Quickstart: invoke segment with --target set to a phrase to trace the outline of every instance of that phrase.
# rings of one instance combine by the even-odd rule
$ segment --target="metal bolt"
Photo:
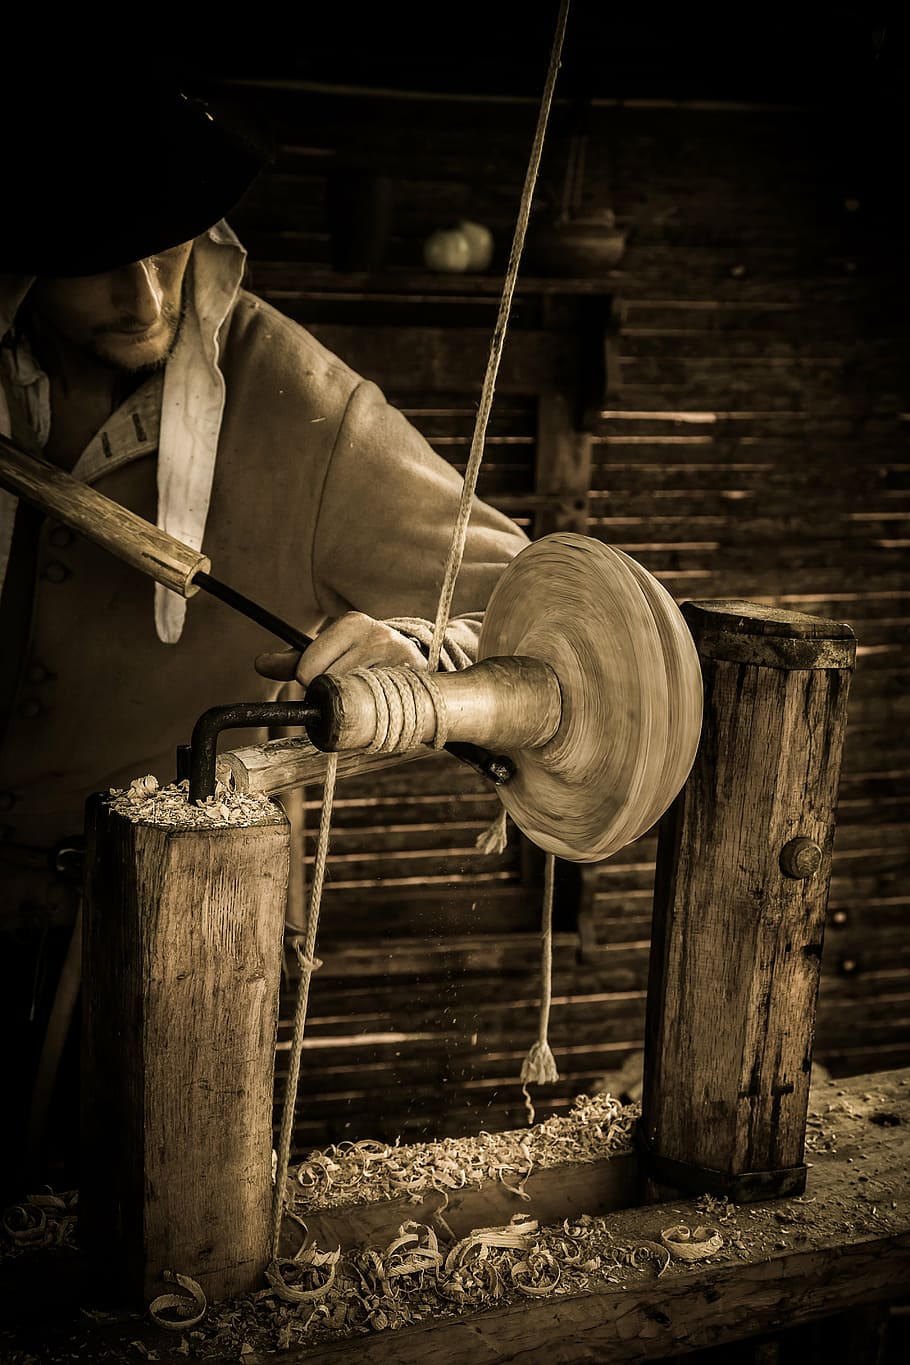
[[[794,879],[806,879],[813,876],[821,864],[822,850],[813,840],[803,837],[798,837],[789,841],[780,852],[779,861],[781,869],[785,875]]]
[[[42,571],[42,577],[48,581],[57,584],[64,582],[72,574],[68,567],[59,561],[54,560],[47,563]]]

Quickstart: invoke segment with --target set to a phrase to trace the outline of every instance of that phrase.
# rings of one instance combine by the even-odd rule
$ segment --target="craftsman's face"
[[[181,319],[183,281],[192,246],[191,240],[158,254],[102,274],[70,278],[46,277],[36,280],[30,292],[29,303],[42,328],[113,369],[137,373],[163,366],[175,343]]]

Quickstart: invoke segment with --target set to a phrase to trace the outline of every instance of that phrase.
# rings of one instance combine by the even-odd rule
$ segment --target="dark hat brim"
[[[92,276],[150,256],[197,237],[231,212],[272,157],[273,143],[268,131],[234,108],[193,98],[174,86],[152,91],[140,88],[128,99],[110,90],[65,93],[57,88],[34,120],[23,120],[27,132],[16,139],[4,170],[9,210],[0,218],[0,272],[55,277]]]

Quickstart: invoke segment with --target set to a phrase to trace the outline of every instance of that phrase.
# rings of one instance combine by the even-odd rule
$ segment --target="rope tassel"
[[[483,853],[489,855],[499,854],[505,851],[508,842],[507,823],[507,812],[505,807],[501,807],[500,811],[491,824],[476,837],[475,846]]]
[[[525,1087],[530,1083],[539,1084],[552,1084],[559,1080],[557,1065],[548,1041],[544,1039],[535,1041],[530,1048],[521,1070],[520,1079]]]

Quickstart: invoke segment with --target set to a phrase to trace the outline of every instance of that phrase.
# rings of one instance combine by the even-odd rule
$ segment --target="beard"
[[[135,360],[131,359],[128,348],[106,339],[109,333],[101,333],[84,347],[99,363],[111,370],[138,380],[163,369],[176,348],[188,309],[185,301],[182,297],[179,306],[165,306],[160,316],[165,328],[152,357],[142,356],[138,346]]]

